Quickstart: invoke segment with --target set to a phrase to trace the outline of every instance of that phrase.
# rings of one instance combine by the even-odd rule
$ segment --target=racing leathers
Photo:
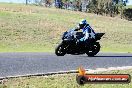
[[[95,33],[93,29],[91,28],[89,24],[87,24],[83,27],[85,28],[82,28],[82,29],[84,36],[84,37],[79,40],[81,41],[85,41],[89,39],[95,39]]]

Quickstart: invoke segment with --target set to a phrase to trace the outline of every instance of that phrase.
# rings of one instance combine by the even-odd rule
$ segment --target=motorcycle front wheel
[[[64,56],[66,54],[66,50],[64,49],[66,49],[64,44],[62,43],[61,43],[56,47],[55,52],[55,54],[58,56]]]

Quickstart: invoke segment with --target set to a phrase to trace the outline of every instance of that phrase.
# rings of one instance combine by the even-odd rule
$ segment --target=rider
[[[85,43],[86,40],[90,41],[88,40],[95,39],[95,33],[93,29],[92,29],[85,19],[84,19],[80,21],[79,24],[75,30],[77,31],[81,29],[82,29],[82,31],[84,35],[85,36],[80,39],[78,40],[82,42],[84,41]]]

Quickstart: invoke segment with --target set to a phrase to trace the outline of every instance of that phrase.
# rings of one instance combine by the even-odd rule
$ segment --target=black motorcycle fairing
[[[106,33],[96,33],[95,35],[95,39],[96,41],[101,39],[101,37]]]
[[[89,48],[91,44],[92,46],[91,42],[94,42],[96,40],[93,41],[90,39],[86,41],[81,42],[77,42],[77,40],[83,37],[85,35],[81,32],[76,32],[76,34],[75,32],[76,36],[75,38],[74,35],[69,35],[68,32],[64,33],[63,37],[64,36],[63,42],[62,40],[63,44],[67,45],[66,53],[67,52],[69,54],[83,54],[87,51],[85,50],[88,50],[88,46]]]
[[[76,41],[84,36],[85,35],[81,32],[75,32],[74,34],[74,30],[70,30],[72,31],[68,31],[64,32],[63,36],[62,37],[62,41],[58,46],[55,51],[56,55],[58,56],[62,56],[66,54],[66,53],[69,54],[79,55],[80,54],[85,54],[85,53],[89,56],[93,56],[97,54],[100,50],[100,46],[99,42],[96,41],[101,39],[101,37],[105,34],[103,33],[97,33],[95,34],[95,38],[94,40],[90,40],[83,42],[78,42]],[[60,52],[57,51],[60,50]],[[61,49],[62,48],[64,49]],[[64,52],[61,52],[62,51]]]

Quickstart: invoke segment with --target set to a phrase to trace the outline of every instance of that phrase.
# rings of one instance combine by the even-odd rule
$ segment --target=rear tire
[[[91,57],[95,56],[100,50],[100,46],[99,42],[95,42],[93,46],[92,45],[92,49],[88,49],[88,51],[86,51],[86,54]]]
[[[60,43],[55,50],[55,54],[58,56],[64,56],[66,54],[65,47],[63,43]]]

